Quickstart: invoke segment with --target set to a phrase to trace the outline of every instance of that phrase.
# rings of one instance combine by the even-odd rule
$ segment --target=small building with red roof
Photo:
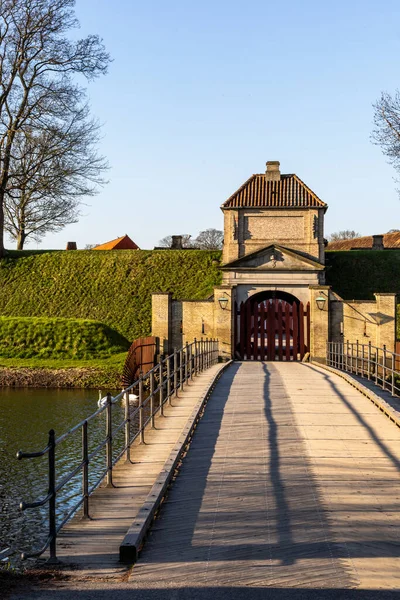
[[[93,250],[137,250],[140,248],[136,244],[127,234],[123,236],[110,241],[103,244],[98,245],[93,248]]]

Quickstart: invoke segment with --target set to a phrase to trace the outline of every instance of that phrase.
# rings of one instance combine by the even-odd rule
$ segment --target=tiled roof
[[[326,250],[338,250],[365,249],[372,249],[373,243],[373,236],[364,236],[362,237],[346,240],[340,240],[331,242],[327,245]],[[383,244],[385,249],[395,249],[400,248],[400,232],[395,232],[391,233],[387,233],[383,235]]]
[[[129,238],[130,237],[126,235],[115,239],[103,244],[98,245],[93,248],[93,250],[103,250],[124,249],[139,249],[137,245]]]
[[[319,207],[325,208],[328,206],[314,194],[311,189],[306,186],[303,181],[294,174],[282,174],[280,181],[271,181],[266,179],[264,174],[253,174],[222,206],[222,208],[241,208],[278,207],[302,208]]]

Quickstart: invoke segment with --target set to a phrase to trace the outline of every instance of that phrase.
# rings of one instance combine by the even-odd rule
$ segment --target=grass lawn
[[[81,359],[77,360],[71,359],[52,359],[30,358],[5,358],[0,356],[0,367],[13,368],[38,368],[55,369],[78,368],[111,369],[115,369],[122,370],[127,353],[122,351],[107,358],[97,359]]]

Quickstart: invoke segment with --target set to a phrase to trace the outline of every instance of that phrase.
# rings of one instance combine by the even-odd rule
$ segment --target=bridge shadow
[[[329,385],[334,393],[350,411],[359,423],[368,434],[373,442],[375,442],[381,450],[397,469],[400,471],[400,461],[394,453],[387,446],[373,428],[368,423],[352,404],[340,391],[333,379],[337,375],[332,375],[315,368],[311,365],[304,365],[309,369],[320,374]],[[360,381],[363,385],[364,383],[360,377]],[[380,391],[378,387],[375,393]],[[366,403],[370,401],[366,399]]]

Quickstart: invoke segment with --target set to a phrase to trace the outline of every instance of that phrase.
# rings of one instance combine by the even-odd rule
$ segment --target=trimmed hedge
[[[0,261],[0,314],[6,316],[58,317],[92,319],[106,324],[117,331],[129,341],[147,335],[151,332],[151,294],[158,292],[171,292],[174,298],[198,300],[205,299],[213,293],[213,287],[221,283],[221,273],[217,267],[222,253],[218,251],[174,251],[170,250],[152,251],[133,250],[115,251],[83,251],[53,251],[45,253],[13,252]]]
[[[127,339],[120,334],[103,323],[87,320],[54,318],[0,317],[0,356],[9,358],[62,359],[83,359],[106,358],[117,353],[127,351],[130,345]]]
[[[400,250],[386,250],[382,251],[364,250],[354,250],[350,251],[326,251],[326,283],[332,286],[333,290],[346,300],[356,299],[361,300],[374,300],[374,292],[389,293],[400,293]]]

